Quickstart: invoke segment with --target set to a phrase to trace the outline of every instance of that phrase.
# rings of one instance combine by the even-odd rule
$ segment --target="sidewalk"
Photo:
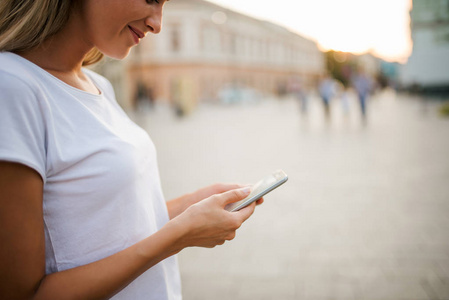
[[[150,134],[157,147],[163,188],[168,199],[215,182],[230,182],[251,183],[281,167],[289,176],[289,182],[267,196],[265,202],[239,231],[235,240],[215,249],[192,248],[184,250],[179,256],[185,300],[243,300],[338,299],[375,300],[449,299],[449,119],[438,118],[436,104],[425,105],[420,101],[385,92],[369,102],[367,123],[363,125],[355,100],[351,98],[350,115],[345,115],[338,100],[334,100],[332,118],[326,122],[318,99],[314,98],[307,116],[300,115],[299,105],[291,99],[282,101],[267,100],[257,104],[234,106],[204,105],[186,119],[177,119],[170,111],[160,108],[156,111],[135,118]]]

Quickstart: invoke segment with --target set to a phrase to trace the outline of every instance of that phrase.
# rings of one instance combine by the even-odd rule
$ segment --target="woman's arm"
[[[44,235],[42,197],[43,191],[43,184],[40,175],[32,169],[19,164],[0,162],[0,266],[0,299],[29,299],[39,287],[40,281],[45,273],[45,239]]]
[[[0,252],[0,299],[108,299],[125,287],[138,276],[162,260],[189,246],[214,247],[234,238],[236,229],[253,213],[255,204],[235,213],[229,213],[222,208],[227,204],[244,198],[250,191],[234,190],[214,196],[189,207],[186,211],[168,223],[159,231],[138,243],[115,254],[90,264],[51,274],[45,276],[45,244],[42,203],[43,182],[39,175],[33,170],[25,166],[14,163],[0,162],[0,239],[1,243]]]

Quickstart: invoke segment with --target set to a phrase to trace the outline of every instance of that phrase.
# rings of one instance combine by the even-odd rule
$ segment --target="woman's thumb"
[[[223,198],[223,206],[232,203],[239,201],[243,199],[249,195],[251,191],[251,187],[248,186],[243,188],[231,190],[226,192],[222,194]]]

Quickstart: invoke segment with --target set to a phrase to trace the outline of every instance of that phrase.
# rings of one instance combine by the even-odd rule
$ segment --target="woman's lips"
[[[145,34],[139,30],[131,26],[128,26],[129,29],[133,37],[135,43],[138,44],[141,38],[145,37]]]

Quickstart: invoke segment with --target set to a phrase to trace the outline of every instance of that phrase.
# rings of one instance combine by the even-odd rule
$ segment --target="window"
[[[221,37],[220,33],[215,27],[205,26],[202,29],[201,41],[202,49],[206,51],[211,53],[218,52],[221,48]]]

